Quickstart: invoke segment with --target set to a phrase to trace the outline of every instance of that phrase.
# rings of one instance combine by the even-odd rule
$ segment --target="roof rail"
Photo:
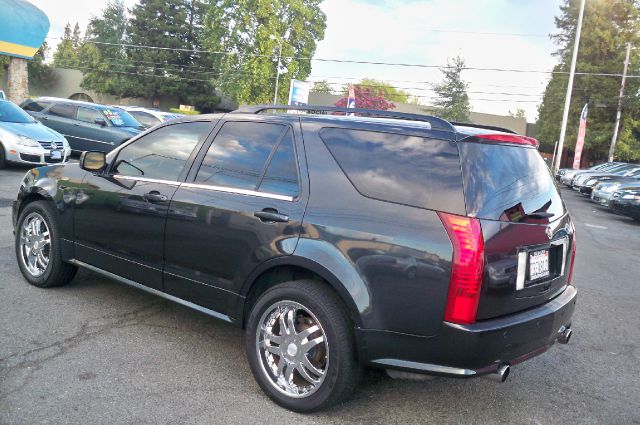
[[[367,109],[339,107],[318,106],[308,105],[303,106],[291,105],[259,105],[255,106],[242,106],[230,113],[239,113],[258,114],[267,110],[290,110],[309,111],[313,113],[326,112],[337,112],[352,113],[377,117],[392,118],[410,121],[415,121],[426,122],[430,124],[432,129],[452,132],[456,131],[452,124],[443,119],[432,116],[426,115]]]
[[[517,132],[513,130],[507,128],[495,126],[479,124],[471,123],[455,122],[451,122],[452,125],[457,126],[464,126],[484,129],[491,130],[499,131],[513,134],[517,134]]]

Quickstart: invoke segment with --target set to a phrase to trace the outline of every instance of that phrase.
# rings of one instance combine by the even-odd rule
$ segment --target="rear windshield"
[[[465,195],[468,214],[479,218],[495,220],[540,223],[540,216],[532,213],[550,213],[549,222],[564,215],[565,209],[548,167],[536,149],[493,144],[471,143],[459,143],[460,154],[465,184]],[[528,217],[531,213],[535,216]]]

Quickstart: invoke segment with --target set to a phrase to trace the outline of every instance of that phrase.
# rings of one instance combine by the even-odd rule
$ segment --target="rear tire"
[[[77,267],[62,261],[60,232],[55,213],[49,203],[45,201],[35,201],[25,206],[19,216],[15,233],[15,249],[17,261],[21,272],[29,284],[42,288],[63,286],[73,279],[77,271]]]
[[[354,339],[352,331],[353,327],[338,296],[324,283],[311,280],[284,282],[268,290],[258,298],[248,318],[245,341],[247,355],[253,375],[264,392],[278,404],[293,411],[307,413],[326,408],[347,399],[359,382],[362,370],[357,361]]]

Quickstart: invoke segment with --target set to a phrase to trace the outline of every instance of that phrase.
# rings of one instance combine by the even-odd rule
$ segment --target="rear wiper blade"
[[[536,219],[550,218],[554,216],[555,214],[548,212],[541,211],[539,212],[533,212],[525,215],[524,218],[538,218]]]

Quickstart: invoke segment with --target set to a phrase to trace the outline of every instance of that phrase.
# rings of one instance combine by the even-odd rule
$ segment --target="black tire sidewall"
[[[6,157],[5,149],[3,144],[1,142],[0,145],[0,169],[1,169],[5,168],[7,164]]]
[[[315,411],[331,405],[332,394],[339,378],[338,374],[344,369],[343,362],[350,360],[344,357],[353,356],[352,344],[340,340],[336,327],[349,326],[343,316],[344,323],[336,323],[336,315],[331,313],[322,302],[313,298],[301,288],[294,287],[297,282],[288,282],[269,290],[260,297],[252,309],[248,319],[245,338],[247,356],[253,373],[262,390],[273,400],[281,406],[294,411],[306,413]],[[327,374],[320,388],[313,394],[305,398],[296,398],[288,397],[276,390],[268,380],[260,363],[262,361],[259,357],[256,348],[256,332],[260,319],[266,310],[275,303],[284,300],[298,302],[311,311],[322,325],[329,348],[329,365]]]
[[[61,267],[62,263],[59,253],[58,244],[59,245],[57,224],[49,206],[43,201],[37,201],[29,204],[22,210],[17,222],[15,238],[15,245],[16,259],[21,272],[27,281],[34,286],[43,287],[48,287],[52,276],[56,270],[55,269]],[[23,263],[20,245],[20,235],[23,223],[27,216],[33,212],[37,212],[42,216],[46,223],[50,233],[50,248],[49,253],[50,257],[47,269],[41,276],[35,277],[30,274],[26,269]]]

